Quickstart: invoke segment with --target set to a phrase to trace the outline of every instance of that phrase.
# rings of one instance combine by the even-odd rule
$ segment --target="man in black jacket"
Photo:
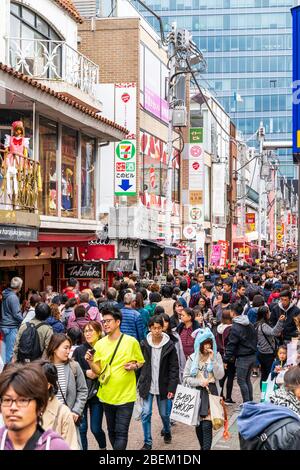
[[[145,362],[142,368],[138,386],[140,396],[143,400],[142,416],[141,414],[144,436],[144,445],[141,450],[151,450],[152,446],[151,425],[153,399],[155,395],[159,411],[163,424],[164,443],[171,443],[170,419],[168,411],[168,400],[174,397],[179,380],[179,369],[177,353],[174,344],[167,334],[163,333],[163,319],[159,316],[155,316],[150,319],[148,326],[150,331],[145,340],[142,341],[141,346]]]
[[[252,401],[253,399],[253,391],[250,378],[252,367],[255,365],[257,345],[256,332],[254,327],[250,322],[247,315],[243,315],[243,308],[241,304],[233,304],[230,308],[230,312],[233,322],[225,350],[225,354],[223,359],[225,368],[227,367],[227,363],[236,361],[236,365],[237,381],[241,391],[243,402]]]
[[[281,315],[285,315],[286,318],[282,335],[282,342],[289,342],[292,337],[297,337],[298,335],[296,325],[294,321],[295,317],[300,314],[300,309],[295,305],[291,302],[292,296],[291,291],[287,290],[283,290],[280,294],[280,300],[278,304],[274,305],[271,311],[271,315],[270,320],[271,326],[275,326],[278,320]]]

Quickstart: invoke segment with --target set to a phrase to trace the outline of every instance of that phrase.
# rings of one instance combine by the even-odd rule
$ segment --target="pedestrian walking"
[[[18,277],[13,277],[10,283],[10,287],[4,290],[2,294],[2,299],[0,321],[0,331],[4,338],[5,349],[2,352],[2,359],[5,364],[9,363],[12,359],[15,341],[17,336],[18,330],[23,320],[19,298],[17,294],[20,292],[24,281]]]

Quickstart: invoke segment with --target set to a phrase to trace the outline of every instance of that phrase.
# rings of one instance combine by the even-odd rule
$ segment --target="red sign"
[[[192,165],[193,169],[197,171],[198,169],[199,171],[200,166],[201,165],[197,162],[194,162]]]
[[[124,103],[127,103],[130,99],[130,95],[127,93],[123,93],[125,94],[122,94],[121,98]]]
[[[228,245],[229,245],[227,241],[222,241],[220,240],[219,239],[218,244],[221,248],[220,259],[219,264],[220,268],[225,267],[228,256]]]
[[[246,224],[255,224],[255,213],[246,213]]]

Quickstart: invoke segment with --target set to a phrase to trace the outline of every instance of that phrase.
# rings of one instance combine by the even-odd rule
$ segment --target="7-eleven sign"
[[[135,145],[135,141],[132,141],[124,140],[117,145],[116,152],[117,157],[121,160],[126,160],[126,161],[130,160],[135,157],[136,150]]]
[[[136,140],[124,140],[117,144],[115,154],[115,196],[136,196]]]

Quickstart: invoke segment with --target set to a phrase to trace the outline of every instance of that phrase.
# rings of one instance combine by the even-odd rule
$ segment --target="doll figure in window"
[[[23,122],[21,121],[16,121],[12,123],[12,136],[6,135],[4,144],[6,152],[3,160],[2,169],[4,176],[6,175],[6,193],[11,199],[13,195],[17,196],[18,192],[18,171],[26,167],[25,163],[28,156],[29,146],[29,139],[24,136],[25,132]]]
[[[72,210],[72,205],[73,187],[72,180],[73,172],[70,168],[66,168],[63,172],[62,177],[62,206],[63,210],[68,211]]]

